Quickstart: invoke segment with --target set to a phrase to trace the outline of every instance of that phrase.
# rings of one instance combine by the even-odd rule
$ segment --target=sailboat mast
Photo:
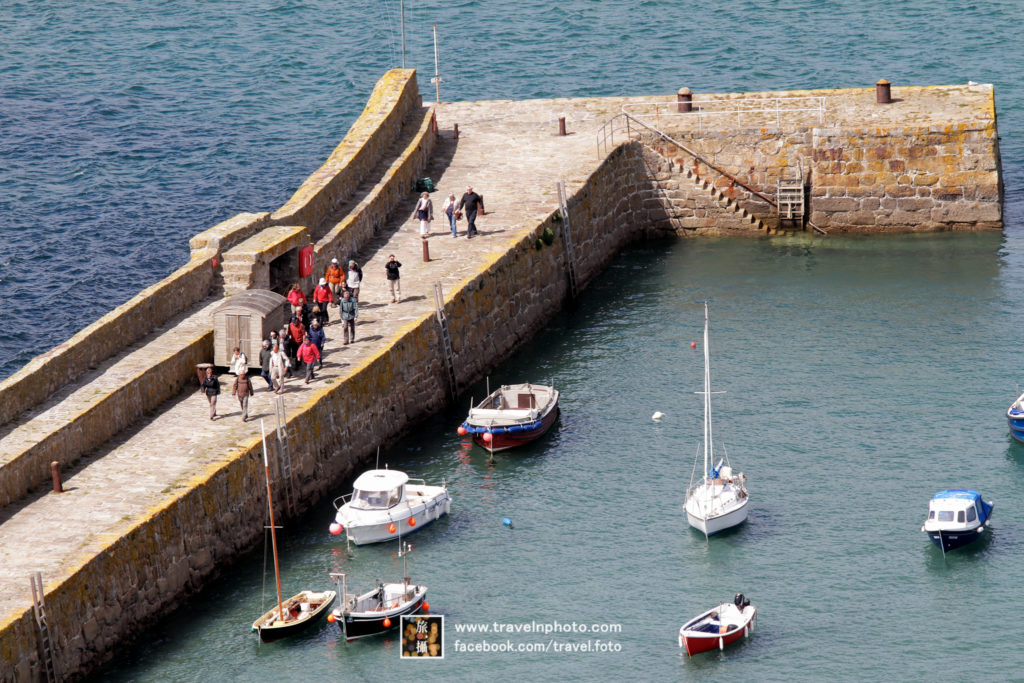
[[[705,300],[705,320],[704,337],[703,341],[704,345],[704,360],[705,364],[704,383],[704,399],[705,405],[704,428],[704,477],[710,477],[709,460],[710,452],[712,448],[710,381],[709,331],[709,325],[708,306]]]
[[[270,528],[272,543],[276,584],[278,603],[278,613],[280,620],[284,620],[278,555],[276,542],[276,538],[274,516],[272,504],[272,498],[269,475],[269,467],[267,455],[265,430],[263,421],[261,419],[261,429],[263,444],[263,451],[270,521]]]

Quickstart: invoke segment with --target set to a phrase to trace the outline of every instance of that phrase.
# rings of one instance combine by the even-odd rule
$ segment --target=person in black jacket
[[[468,224],[467,238],[470,238],[477,234],[475,222],[478,210],[481,215],[486,215],[482,196],[474,192],[472,186],[467,186],[466,192],[460,199],[456,209],[458,211],[464,209]]]
[[[220,392],[220,384],[218,379],[213,376],[213,368],[209,366],[206,370],[206,374],[201,383],[200,391],[205,394],[208,400],[210,408],[210,420],[216,420],[216,409],[217,397]]]
[[[400,275],[399,270],[402,264],[396,260],[395,256],[391,254],[388,261],[385,265],[387,281],[392,295],[392,303],[395,303],[401,299],[400,282]]]

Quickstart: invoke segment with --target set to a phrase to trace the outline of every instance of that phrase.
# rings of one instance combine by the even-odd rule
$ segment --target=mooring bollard
[[[423,257],[423,262],[430,262],[429,249],[429,243],[427,239],[422,239]]]
[[[692,112],[692,91],[688,88],[681,88],[677,94],[678,113],[683,113]]]
[[[891,83],[884,78],[876,83],[876,102],[879,104],[887,104],[892,102],[891,95]]]
[[[454,123],[453,126],[453,139],[459,139],[459,130],[458,123]]]
[[[63,493],[63,490],[60,475],[60,463],[57,461],[52,461],[50,464],[53,486],[53,492],[58,493]]]
[[[566,136],[567,132],[566,131],[566,117],[561,115],[558,119],[558,125],[559,129],[558,136]]]

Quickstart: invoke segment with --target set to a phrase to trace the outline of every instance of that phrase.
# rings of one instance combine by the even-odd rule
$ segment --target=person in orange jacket
[[[325,273],[325,278],[333,296],[332,300],[336,305],[340,299],[346,278],[345,270],[341,267],[337,258],[333,258]]]
[[[307,300],[298,283],[292,285],[290,290],[287,295],[287,299],[291,305],[293,314],[297,315],[301,315],[303,307],[307,302]]]

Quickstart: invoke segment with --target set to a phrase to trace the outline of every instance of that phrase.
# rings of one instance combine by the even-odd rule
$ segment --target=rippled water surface
[[[774,89],[867,86],[884,77],[898,84],[993,82],[996,88],[1007,203],[1005,234],[819,240],[697,241],[644,245],[625,251],[585,294],[578,310],[565,313],[494,374],[495,381],[553,380],[563,392],[564,417],[549,439],[492,463],[453,434],[461,414],[440,415],[381,457],[431,481],[447,478],[455,499],[452,517],[414,535],[413,575],[429,583],[433,611],[447,615],[450,648],[456,624],[499,621],[621,624],[617,653],[468,654],[452,652],[439,664],[401,662],[389,638],[343,645],[332,626],[281,645],[256,646],[246,626],[261,609],[263,551],[243,559],[189,607],[168,617],[98,677],[117,680],[291,680],[506,677],[517,680],[622,679],[1007,679],[1023,664],[1019,588],[1024,578],[1024,518],[1014,502],[1024,481],[1024,454],[1007,436],[1001,413],[1017,390],[1021,316],[1014,295],[1024,283],[1022,213],[1021,4],[1012,2],[583,2],[406,1],[407,57],[427,93],[432,69],[431,23],[439,24],[444,99],[514,98]],[[214,3],[185,1],[140,3],[0,3],[0,231],[0,298],[7,313],[0,334],[0,376],[4,376],[185,262],[188,237],[239,211],[276,209],[341,139],[383,71],[400,63],[396,1]],[[750,479],[753,512],[746,527],[709,544],[687,529],[680,507],[700,432],[701,355],[688,347],[701,333],[700,299],[711,298],[719,434]],[[325,533],[332,509],[326,504],[282,532],[285,588],[321,584],[328,570],[345,570],[361,585],[400,573],[391,547],[344,549]],[[992,537],[972,551],[943,558],[918,530],[929,495],[946,486],[974,486],[996,502]],[[760,630],[744,646],[689,661],[679,655],[674,634],[683,620],[741,589],[761,607]],[[561,634],[559,642],[586,643],[587,636]],[[654,409],[668,413],[660,426],[648,421]]]

